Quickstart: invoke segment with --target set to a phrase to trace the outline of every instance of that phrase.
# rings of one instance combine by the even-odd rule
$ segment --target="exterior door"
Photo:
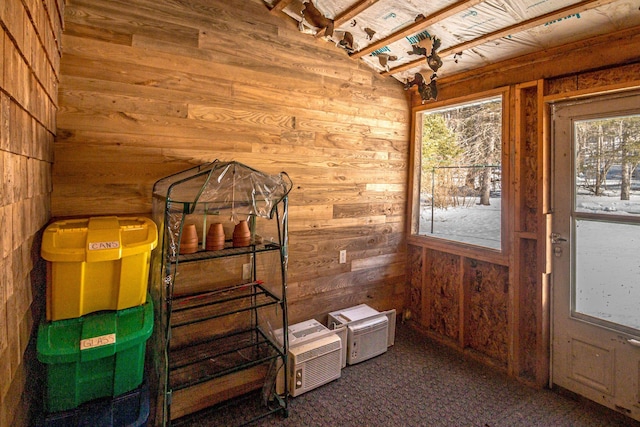
[[[552,350],[551,382],[640,421],[640,166],[640,93],[636,92],[552,105],[553,169],[552,187],[553,219],[552,252]]]

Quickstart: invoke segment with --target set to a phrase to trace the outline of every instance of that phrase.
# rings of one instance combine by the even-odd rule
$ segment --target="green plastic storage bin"
[[[47,379],[44,403],[47,411],[54,412],[72,409],[83,403],[100,397],[117,396],[137,388],[143,380],[146,343],[153,330],[153,307],[150,297],[147,303],[140,306],[117,311],[100,312],[77,318],[41,323],[38,330],[37,347],[37,358],[46,365]]]

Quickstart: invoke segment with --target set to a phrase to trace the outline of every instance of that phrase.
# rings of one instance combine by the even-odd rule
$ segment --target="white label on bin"
[[[80,350],[84,350],[97,347],[113,344],[115,344],[116,340],[116,333],[111,333],[113,334],[109,334],[101,336],[89,338],[81,340],[80,345]]]
[[[88,246],[89,251],[90,250],[95,250],[112,249],[116,249],[120,247],[120,245],[119,241],[111,241],[109,242],[90,242]]]

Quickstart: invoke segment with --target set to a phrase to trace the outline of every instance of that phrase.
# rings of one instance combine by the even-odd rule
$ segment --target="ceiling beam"
[[[279,0],[270,10],[271,13],[275,14],[285,9],[293,0]]]
[[[438,53],[441,58],[450,54],[460,53],[464,51],[495,40],[533,28],[543,25],[548,22],[591,9],[612,3],[617,0],[586,0],[579,3],[530,19],[484,35],[475,39],[447,48],[440,50]],[[380,73],[382,75],[389,75],[410,69],[426,63],[424,57]]]
[[[368,8],[380,0],[360,0],[354,4],[341,13],[337,15],[334,19],[334,27],[338,27],[349,21],[354,17]],[[326,31],[326,27],[317,32],[316,37],[323,37]]]
[[[525,81],[533,81],[539,79],[553,79],[563,75],[585,72],[588,76],[593,71],[602,69],[602,61],[605,57],[607,65],[627,68],[630,79],[623,84],[629,89],[629,81],[635,82],[636,87],[640,87],[639,73],[637,71],[640,59],[640,52],[637,48],[640,44],[640,25],[584,39],[547,49],[542,53],[538,51],[484,66],[480,69],[467,70],[438,79],[439,92],[444,92],[446,87],[456,86],[455,95],[448,91],[448,95],[457,96],[468,92],[468,83],[474,80],[474,90],[480,91]],[[597,82],[598,86],[603,85],[610,88],[618,85],[622,86],[622,82],[605,77]],[[586,89],[586,84],[581,90],[593,91],[593,87]],[[597,56],[592,54],[598,52]]]
[[[376,42],[371,44],[360,50],[351,54],[350,57],[359,58],[365,56],[376,50],[405,37],[418,33],[434,23],[441,21],[449,17],[459,13],[484,1],[485,0],[463,0],[457,2],[430,15],[417,21],[410,25]]]

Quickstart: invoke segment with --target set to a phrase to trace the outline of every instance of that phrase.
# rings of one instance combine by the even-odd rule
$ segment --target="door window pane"
[[[577,220],[575,226],[576,235],[575,242],[575,273],[574,312],[633,328],[640,329],[640,261],[639,251],[640,247],[640,225],[589,220]]]
[[[575,261],[574,313],[635,329],[640,329],[640,284],[640,259],[637,254],[640,247],[640,179],[638,167],[640,163],[640,116],[635,115],[575,121],[574,126],[574,203]]]
[[[640,116],[631,116],[579,121],[575,123],[575,177],[576,211],[601,214],[632,215],[640,215],[640,170],[638,166],[640,162]]]

